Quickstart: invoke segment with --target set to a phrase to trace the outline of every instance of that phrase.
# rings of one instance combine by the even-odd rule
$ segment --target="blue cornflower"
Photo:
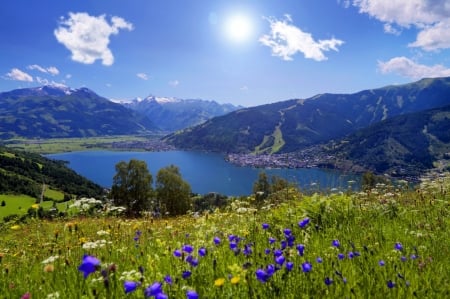
[[[401,243],[400,242],[396,242],[394,248],[399,251],[402,251],[403,249],[403,247]]]
[[[155,296],[155,299],[168,299],[168,295],[162,292],[159,292],[161,293],[157,293]]]
[[[266,248],[264,251],[266,255],[270,254],[271,250],[272,249]]]
[[[271,276],[274,274],[277,269],[276,268],[273,264],[269,264],[268,266],[267,264],[266,270],[268,275]]]
[[[265,223],[262,224],[262,229],[266,230],[270,227],[269,224]]]
[[[219,245],[221,243],[221,239],[220,238],[216,236],[216,237],[213,238],[213,241],[215,245]]]
[[[342,260],[346,257],[345,256],[343,253],[339,253],[338,255],[338,259],[341,260]]]
[[[287,241],[286,240],[282,240],[280,243],[281,249],[284,250],[287,246]]]
[[[354,255],[355,257],[359,257],[361,255],[359,251],[354,251]]]
[[[283,265],[283,264],[285,261],[285,257],[282,255],[278,256],[275,257],[275,262],[279,265]]]
[[[177,249],[173,251],[173,255],[176,257],[181,257],[182,256],[182,252],[178,249]]]
[[[173,281],[172,277],[170,275],[166,275],[164,278],[164,280],[168,285],[172,285]]]
[[[378,262],[379,266],[385,266],[385,261],[383,260],[381,260]]]
[[[395,282],[391,281],[390,279],[387,283],[388,288],[394,288],[395,286]]]
[[[405,256],[401,256],[400,260],[403,262],[406,262],[407,261],[407,257]]]
[[[162,284],[159,282],[154,282],[153,284],[147,287],[144,291],[145,298],[146,297],[156,296],[158,293],[162,293],[163,292],[162,288]]]
[[[287,236],[291,235],[292,232],[291,229],[287,228],[286,227],[283,231],[285,235],[285,237],[289,237]]]
[[[304,255],[305,246],[302,244],[298,244],[296,247],[297,250],[299,255],[302,256]]]
[[[264,283],[267,282],[270,277],[265,270],[261,269],[257,269],[255,273],[256,277],[259,281]]]
[[[234,242],[230,242],[229,245],[230,249],[233,250],[237,248],[237,243],[233,241]]]
[[[198,266],[199,262],[199,260],[195,258],[192,258],[188,263],[193,267],[194,267]]]
[[[100,265],[100,261],[96,258],[92,256],[86,255],[84,255],[82,262],[78,269],[79,271],[83,272],[84,278],[87,278],[89,274],[90,274],[96,271],[98,266]]]
[[[276,239],[272,237],[269,237],[268,241],[269,239],[269,244],[272,244],[276,242]]]
[[[304,228],[309,224],[310,220],[310,217],[309,219],[308,217],[304,219],[299,222],[298,221],[298,225],[300,228]]]
[[[411,254],[410,257],[411,260],[413,260],[417,259],[417,255],[413,254]]]
[[[283,251],[279,249],[275,249],[273,252],[274,256],[277,257],[282,255],[283,253]]]
[[[311,271],[312,270],[312,266],[309,262],[305,262],[303,263],[302,264],[302,271],[305,273],[307,273]]]
[[[332,279],[328,277],[327,276],[324,280],[324,283],[327,285],[331,285],[333,283],[333,279]]]
[[[251,254],[252,252],[251,246],[248,244],[247,243],[244,247],[243,254],[247,256]]]
[[[293,269],[294,265],[294,263],[290,261],[288,262],[286,262],[285,266],[287,270],[287,271],[291,271]]]
[[[182,246],[182,250],[187,253],[190,254],[192,253],[194,249],[192,245],[186,244]]]
[[[198,299],[199,297],[199,296],[196,291],[192,290],[190,290],[186,292],[186,298],[189,299]]]
[[[124,289],[126,294],[131,292],[135,291],[139,284],[138,282],[132,281],[125,281],[124,284]]]
[[[295,240],[295,236],[293,235],[291,235],[286,238],[287,244],[289,247],[293,247]]]
[[[322,263],[323,261],[324,260],[320,257],[317,257],[316,260],[317,263]]]
[[[350,251],[347,256],[348,256],[349,259],[355,258],[353,257],[355,256],[353,252]]]
[[[182,278],[185,279],[189,278],[190,277],[192,273],[190,271],[186,270],[187,271],[183,271],[182,274]]]
[[[332,241],[332,246],[335,247],[340,247],[340,243],[339,240],[335,239]]]
[[[198,249],[198,252],[199,256],[204,257],[207,253],[207,252],[206,248],[202,247]]]

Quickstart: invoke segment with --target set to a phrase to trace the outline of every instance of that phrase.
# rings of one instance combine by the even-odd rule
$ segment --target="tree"
[[[163,212],[167,212],[171,215],[178,215],[185,214],[191,207],[190,197],[191,193],[191,187],[187,182],[183,180],[178,167],[171,165],[170,166],[160,169],[157,174],[156,187],[157,199],[162,213]]]
[[[132,159],[127,163],[122,161],[115,165],[116,173],[113,179],[113,183],[110,196],[116,206],[123,206],[128,209],[126,212],[127,216],[134,216],[138,215],[140,211],[145,210],[150,208],[152,195],[153,195],[153,187],[152,189],[153,179],[149,171],[145,161]]]
[[[253,193],[256,194],[256,199],[258,202],[263,200],[266,199],[271,192],[271,187],[267,174],[264,172],[260,172],[258,178],[255,182],[253,186]]]

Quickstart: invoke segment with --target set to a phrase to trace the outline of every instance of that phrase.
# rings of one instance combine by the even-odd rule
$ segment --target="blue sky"
[[[351,93],[366,89],[411,82],[424,77],[439,77],[450,76],[450,2],[445,0],[228,0],[100,0],[80,1],[58,0],[4,0],[0,12],[0,91],[51,84],[63,84],[73,88],[88,87],[100,95],[112,99],[129,99],[151,95],[168,97],[195,98],[251,106],[296,98],[306,98],[321,93]]]

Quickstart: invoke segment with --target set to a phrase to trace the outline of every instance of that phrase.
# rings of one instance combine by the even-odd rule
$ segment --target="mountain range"
[[[127,102],[121,102],[124,106],[146,116],[156,124],[157,124],[158,128],[165,132],[172,132],[176,131],[200,124],[211,118],[229,113],[244,107],[228,104],[220,104],[214,101],[210,101],[198,99],[188,99],[168,98],[152,96],[149,96],[143,99],[137,99]]]

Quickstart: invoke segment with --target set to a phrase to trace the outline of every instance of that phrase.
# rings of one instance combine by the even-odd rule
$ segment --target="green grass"
[[[26,214],[28,209],[35,203],[36,199],[32,197],[25,195],[0,195],[0,202],[5,202],[5,206],[0,206],[0,220],[3,220],[4,217],[13,214],[21,215]]]
[[[60,191],[51,189],[52,188],[46,188],[45,191],[44,195],[49,198],[50,198],[55,201],[59,202],[63,200],[64,198],[64,193]]]
[[[43,221],[32,219],[27,224],[11,223],[4,225],[0,237],[0,293],[9,298],[19,298],[28,292],[34,298],[49,298],[58,293],[60,298],[144,298],[144,290],[156,282],[160,282],[162,291],[171,298],[186,298],[186,292],[192,290],[199,294],[199,298],[448,298],[450,294],[449,268],[450,262],[450,176],[423,183],[417,190],[381,185],[365,193],[340,193],[304,195],[290,191],[283,202],[266,202],[262,207],[256,208],[251,198],[233,201],[226,209],[199,216],[192,215],[165,219],[125,219],[96,215],[90,218],[86,214],[65,220]],[[98,259],[99,265],[91,269],[85,279],[79,269],[85,254]],[[125,281],[136,283],[136,289],[126,295],[124,289]],[[172,284],[163,281],[168,275],[172,278]],[[206,255],[199,254],[202,247],[206,250]],[[180,252],[182,257],[175,257],[174,252]],[[288,262],[293,264],[292,270],[287,268]],[[278,254],[285,259],[275,258]]]

